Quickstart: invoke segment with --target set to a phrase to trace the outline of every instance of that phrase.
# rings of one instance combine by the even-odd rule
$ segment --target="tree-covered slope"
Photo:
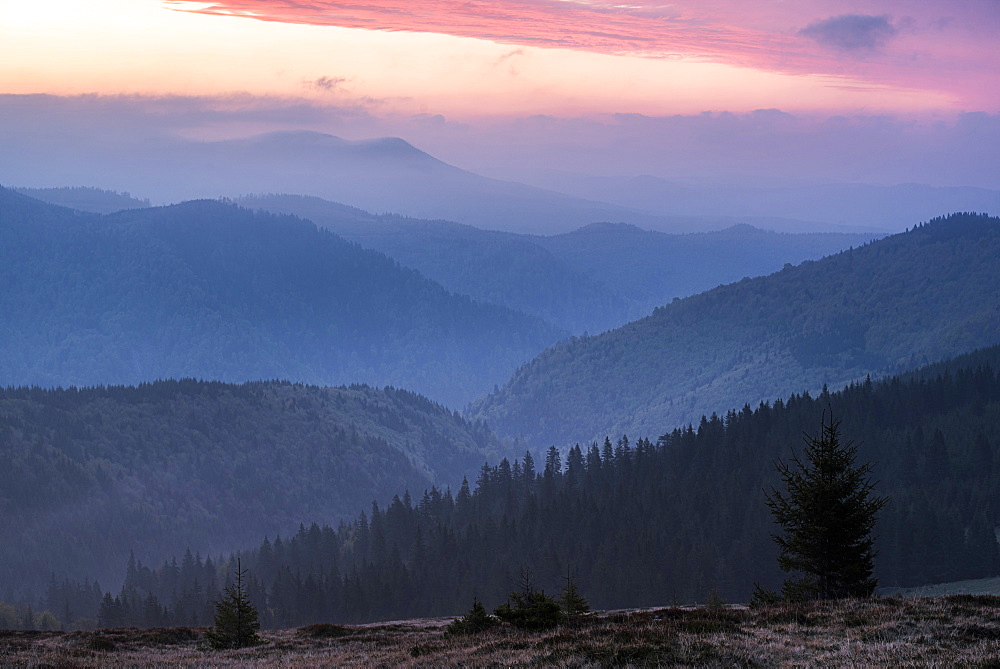
[[[675,234],[644,230],[631,225],[601,223],[589,225],[571,233],[536,238],[537,242],[570,268],[587,275],[607,289],[629,297],[638,307],[643,316],[676,297],[686,297],[747,277],[755,277],[778,271],[786,264],[818,259],[871,241],[881,235],[857,233],[778,233],[742,224],[711,232]]]
[[[57,188],[14,188],[17,192],[44,202],[86,212],[105,214],[127,209],[145,208],[151,206],[149,199],[139,199],[126,192],[122,193],[91,187],[61,187]]]
[[[823,384],[839,385],[870,373],[895,372],[1000,341],[1000,221],[983,215],[955,214],[852,250],[755,279],[746,279],[658,308],[651,316],[600,336],[577,338],[555,345],[518,370],[503,388],[475,404],[471,415],[485,419],[503,435],[523,435],[535,446],[585,440],[608,433],[645,434],[694,420],[720,406],[731,406],[780,396],[788,388],[818,388]]]
[[[139,556],[162,556],[180,543],[200,552],[230,550],[279,532],[287,534],[303,521],[335,522],[356,513],[375,499],[385,500],[400,489],[418,490],[458,479],[497,452],[497,442],[483,426],[473,426],[443,407],[408,391],[357,386],[326,389],[272,381],[233,385],[183,380],[122,387],[57,390],[29,388],[0,390],[0,589],[43,585],[51,573],[114,582],[117,568],[133,548]]]
[[[594,609],[704,602],[714,589],[726,602],[746,602],[756,582],[773,589],[783,580],[770,533],[778,531],[765,502],[765,491],[782,485],[773,463],[802,453],[804,433],[815,435],[825,411],[841,421],[841,439],[858,444],[858,464],[872,462],[875,493],[890,498],[876,522],[876,575],[881,586],[905,586],[995,575],[1000,567],[1000,551],[994,531],[1000,514],[1000,346],[916,373],[876,382],[866,380],[834,393],[802,394],[701,419],[696,427],[667,430],[654,440],[621,438],[561,451],[550,448],[543,463],[526,458],[482,467],[475,483],[451,495],[400,496],[339,527],[310,526],[279,542],[270,539],[240,554],[254,581],[253,596],[267,626],[289,626],[317,622],[347,622],[458,614],[477,596],[489,609],[503,602],[525,568],[531,569],[536,587],[555,594],[569,571]],[[195,568],[180,586],[175,568],[129,568],[121,598],[134,614],[124,622],[156,625],[158,620],[143,620],[142,603],[151,595],[171,612],[171,622],[193,624],[192,608],[181,595],[192,594]],[[235,561],[233,556],[208,570],[220,583]],[[58,597],[47,604],[54,612],[63,608]]]
[[[190,377],[232,381],[278,378],[324,385],[359,382],[410,388],[456,407],[493,387],[525,360],[559,338],[560,331],[531,316],[461,297],[377,252],[365,250],[301,219],[246,210],[216,201],[196,201],[168,207],[125,211],[102,217],[47,205],[6,190],[0,190],[0,363],[0,383],[8,385],[134,384],[153,379]]]
[[[318,198],[292,195],[262,195],[242,197],[239,202],[248,207],[301,216],[367,248],[375,249],[424,274],[454,292],[535,315],[575,334],[602,332],[649,314],[653,307],[733,281],[776,271],[786,264],[816,259],[872,240],[874,235],[829,233],[813,234],[777,234],[743,225],[712,233],[672,234],[643,230],[632,225],[601,223],[589,225],[573,232],[552,236],[522,235],[485,230],[446,221],[431,221],[386,214],[376,215]]]
[[[361,246],[379,251],[434,280],[452,292],[538,316],[569,332],[603,331],[642,315],[637,303],[623,293],[609,289],[587,273],[574,270],[537,243],[535,237],[480,229],[468,225],[438,220],[432,221],[387,214],[376,215],[318,198],[292,195],[245,196],[238,201],[244,206],[303,217]]]

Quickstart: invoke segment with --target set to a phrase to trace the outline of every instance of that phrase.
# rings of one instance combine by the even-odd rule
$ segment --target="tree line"
[[[506,600],[521,568],[531,568],[539,588],[555,592],[567,571],[575,574],[592,607],[602,609],[705,601],[713,590],[727,601],[748,601],[754,583],[777,589],[783,581],[770,535],[775,529],[763,492],[782,485],[772,461],[797,453],[803,432],[815,432],[816,419],[826,408],[843,417],[842,431],[856,440],[858,461],[870,463],[878,494],[890,498],[875,527],[875,573],[881,586],[907,586],[996,575],[1000,568],[1000,554],[994,532],[1000,505],[1000,466],[993,446],[1000,443],[1000,347],[913,375],[851,385],[838,393],[796,394],[786,400],[711,416],[652,440],[623,437],[561,451],[552,447],[537,461],[532,454],[482,467],[474,482],[464,481],[455,490],[432,487],[415,499],[407,493],[337,526],[303,525],[291,536],[264,539],[256,548],[212,560],[189,555],[154,568],[135,560],[117,597],[130,610],[128,624],[146,624],[138,612],[147,600],[172,624],[205,624],[237,557],[249,571],[245,588],[265,627],[285,627],[325,621],[348,623],[411,617],[451,615],[466,610],[472,596],[491,608]],[[58,616],[59,600],[49,606]]]

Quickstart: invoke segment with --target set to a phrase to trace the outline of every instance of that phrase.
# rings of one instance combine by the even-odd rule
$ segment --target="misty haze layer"
[[[247,99],[227,104],[205,98],[60,98],[49,96],[0,96],[0,106],[6,121],[0,132],[0,183],[24,186],[96,186],[128,191],[162,204],[194,198],[282,192],[315,196],[372,211],[455,221],[492,229],[543,234],[566,232],[594,222],[625,222],[665,232],[718,230],[740,222],[783,231],[854,230],[899,231],[916,221],[959,210],[1000,214],[1000,175],[990,149],[1000,141],[1000,120],[990,114],[966,114],[947,124],[909,123],[875,116],[832,120],[770,112],[653,118],[628,114],[599,120],[535,118],[473,129],[441,119],[382,119],[366,114],[333,113],[334,125],[343,136],[376,137],[394,133],[430,150],[437,158],[399,139],[344,140],[320,132],[282,132],[222,141],[192,140],[184,137],[218,135],[218,124],[284,127],[291,124],[319,127],[330,124],[331,110],[310,102],[297,105]],[[457,168],[453,163],[480,169],[494,180]]]
[[[619,434],[655,434],[664,427],[693,423],[724,406],[756,405],[782,395],[789,386],[815,391],[825,384],[835,388],[873,373],[891,373],[1000,342],[1000,219],[970,214],[955,214],[855,249],[766,276],[727,285],[659,308],[651,316],[598,336],[572,339],[554,346],[520,369],[503,388],[473,406],[472,416],[484,419],[503,435],[519,436],[536,445],[583,442]]]
[[[128,210],[102,217],[49,205],[0,188],[0,238],[4,239],[0,278],[0,308],[6,316],[0,334],[0,375],[6,385],[53,385],[136,384],[155,379],[189,377],[236,382],[277,378],[324,385],[362,382],[415,389],[457,408],[501,382],[525,359],[562,337],[562,332],[537,318],[454,294],[379,253],[367,251],[301,219],[257,213],[219,202],[199,201],[161,208]]]
[[[458,293],[532,314],[575,334],[601,332],[649,314],[656,306],[746,277],[775,272],[785,264],[819,258],[875,239],[875,235],[826,233],[802,234],[779,234],[741,225],[710,233],[668,234],[644,230],[627,224],[594,223],[568,233],[546,236],[489,231],[446,221],[430,221],[390,215],[378,216],[317,198],[289,195],[261,195],[238,199],[245,206],[301,216],[367,248],[378,250]]]

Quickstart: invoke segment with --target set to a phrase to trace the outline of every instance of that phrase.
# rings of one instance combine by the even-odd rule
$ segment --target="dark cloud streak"
[[[321,90],[327,92],[331,92],[341,88],[344,83],[346,83],[347,79],[343,77],[335,77],[323,76],[314,80],[306,82],[307,87]]]
[[[851,14],[832,17],[814,22],[798,33],[819,43],[845,51],[874,50],[884,47],[891,38],[897,34],[897,30],[892,24],[889,16],[885,15],[877,16]]]

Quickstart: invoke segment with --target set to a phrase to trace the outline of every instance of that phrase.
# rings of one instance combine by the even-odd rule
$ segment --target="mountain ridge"
[[[237,199],[244,206],[300,216],[368,248],[376,249],[425,274],[454,292],[533,314],[573,333],[602,332],[648,314],[656,306],[748,275],[752,276],[780,269],[783,263],[820,257],[869,240],[873,236],[832,233],[775,233],[738,225],[720,232],[671,234],[647,230],[625,223],[593,223],[571,232],[548,236],[482,230],[462,223],[376,214],[313,197],[297,195],[255,195]]]
[[[0,378],[4,384],[87,385],[98,383],[138,383],[154,378],[200,377],[232,382],[274,377],[323,384],[361,382],[411,388],[458,408],[494,385],[528,356],[564,336],[562,332],[535,317],[454,294],[382,254],[362,248],[302,219],[251,211],[216,201],[193,201],[167,207],[123,211],[102,217],[56,207],[0,190],[0,229],[6,241],[0,266],[0,304],[7,317],[0,334]]]
[[[818,261],[808,261],[768,276],[742,280],[657,308],[650,316],[599,336],[574,338],[550,348],[520,368],[502,388],[473,405],[469,415],[486,420],[501,434],[523,437],[536,447],[602,438],[605,434],[638,433],[694,421],[715,408],[772,399],[789,387],[820,389],[823,384],[842,385],[871,373],[891,373],[995,343],[1000,329],[1000,220],[982,215],[956,214]]]
[[[196,199],[230,197],[253,192],[293,192],[341,202],[377,213],[393,212],[418,218],[454,220],[486,229],[525,233],[567,231],[596,220],[622,221],[665,231],[705,230],[720,227],[717,219],[662,215],[639,207],[603,202],[589,194],[571,195],[531,184],[491,177],[444,162],[400,138],[350,140],[314,131],[279,131],[237,138],[204,141],[169,135],[147,140],[123,139],[110,156],[99,145],[69,147],[53,140],[40,146],[26,139],[23,147],[11,141],[9,153],[28,156],[15,164],[1,165],[0,179],[30,186],[50,186],[57,183],[114,184],[115,188],[144,194],[159,204]]]
[[[757,584],[773,590],[784,580],[771,534],[776,527],[764,492],[783,485],[776,463],[803,456],[803,439],[833,417],[842,442],[854,442],[858,463],[870,463],[874,492],[892,500],[878,515],[875,540],[876,574],[883,588],[988,576],[1000,569],[1000,551],[995,534],[1000,473],[1000,348],[999,344],[902,376],[850,384],[834,391],[792,393],[771,403],[716,410],[693,426],[662,430],[655,442],[646,435],[549,450],[536,466],[530,455],[482,466],[474,485],[463,485],[456,495],[395,496],[388,506],[374,505],[354,522],[335,527],[306,526],[280,544],[266,540],[228,557],[229,570],[238,557],[262,582],[259,600],[265,626],[284,627],[330,620],[360,622],[446,614],[466,606],[470,592],[488,607],[509,597],[514,566],[540,590],[554,591],[571,576],[594,608],[607,609],[710,600],[748,602]],[[159,602],[180,601],[171,568],[131,570],[119,597],[124,601],[141,602],[151,593]],[[176,604],[167,604],[177,616],[189,615]]]
[[[569,195],[586,196],[617,204],[624,204],[663,216],[686,217],[747,218],[749,223],[760,222],[758,226],[779,231],[807,230],[897,232],[911,225],[913,221],[927,220],[943,211],[974,210],[1000,216],[1000,190],[965,186],[933,186],[914,182],[887,184],[851,182],[769,184],[749,182],[713,183],[709,182],[691,183],[647,174],[635,176],[597,176],[554,170],[509,169],[505,170],[484,170],[484,174],[531,184]]]
[[[120,386],[56,389],[0,388],[0,582],[0,589],[42,586],[52,571],[114,583],[116,567],[133,549],[140,557],[158,559],[179,540],[204,554],[234,549],[265,534],[291,533],[300,522],[319,518],[334,524],[405,488],[418,493],[433,485],[449,486],[500,450],[499,442],[484,426],[468,423],[450,410],[410,391],[357,385],[326,389],[283,381],[230,384],[185,379]]]

